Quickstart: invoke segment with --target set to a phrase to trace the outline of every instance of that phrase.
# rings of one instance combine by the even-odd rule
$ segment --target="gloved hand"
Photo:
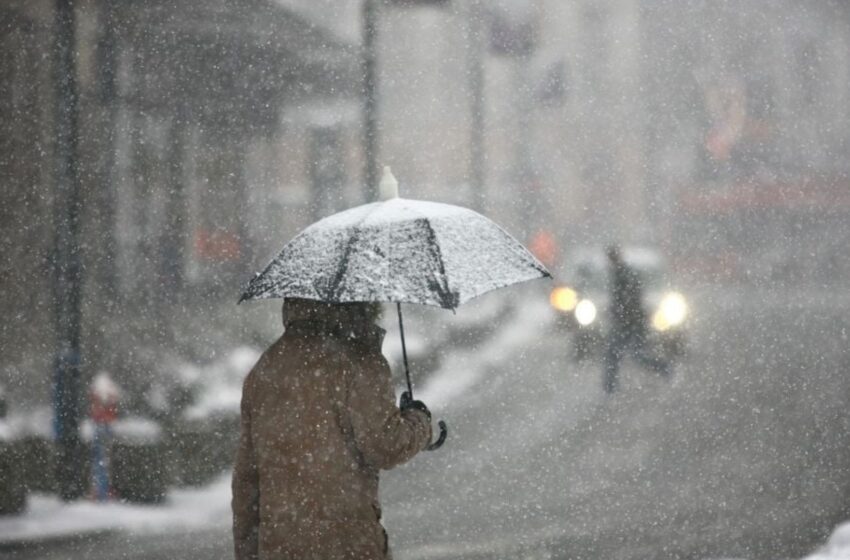
[[[431,413],[427,406],[421,401],[417,400],[413,400],[409,392],[406,391],[401,394],[399,407],[402,412],[409,409],[419,410],[425,413],[430,421],[431,417]]]

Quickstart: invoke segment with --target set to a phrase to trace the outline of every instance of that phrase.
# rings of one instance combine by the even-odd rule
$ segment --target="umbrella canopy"
[[[410,199],[393,198],[384,201],[359,206],[333,215],[314,223],[291,240],[268,266],[251,280],[240,300],[293,297],[339,303],[352,302],[393,302],[432,305],[452,309],[477,296],[495,289],[531,279],[550,276],[549,272],[527,249],[495,223],[478,213],[458,206]]]
[[[387,167],[380,185],[384,200],[346,210],[314,223],[292,239],[264,270],[253,278],[242,294],[240,301],[267,298],[303,298],[335,303],[362,302],[397,302],[408,398],[412,399],[413,391],[405,346],[401,303],[415,303],[454,309],[470,299],[492,290],[536,278],[551,276],[547,269],[515,239],[486,217],[466,208],[439,203],[397,198],[397,183]],[[426,449],[437,450],[447,438],[447,425],[440,420],[440,436]]]

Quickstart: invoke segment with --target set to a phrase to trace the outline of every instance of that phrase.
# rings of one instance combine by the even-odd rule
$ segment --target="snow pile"
[[[125,443],[131,443],[135,445],[142,445],[155,443],[161,440],[162,436],[162,429],[159,424],[149,419],[134,416],[121,418],[116,421],[112,427],[115,436]]]
[[[24,432],[22,418],[18,417],[18,418],[13,417],[6,419],[0,419],[0,442],[11,442],[19,439]]]
[[[162,439],[162,429],[158,423],[149,419],[137,416],[128,416],[120,418],[110,425],[114,436],[124,444],[141,445],[156,443]],[[91,419],[85,419],[80,425],[80,434],[83,441],[88,442],[92,442],[94,435],[94,424]]]
[[[505,319],[505,324],[495,335],[479,347],[451,353],[445,363],[416,395],[434,409],[438,409],[469,391],[480,381],[487,370],[493,364],[503,361],[523,348],[540,335],[541,330],[553,319],[547,302],[541,299],[524,301],[516,310],[515,314]]]
[[[824,546],[813,554],[803,560],[850,560],[850,521],[838,526]]]
[[[187,490],[183,489],[170,492],[165,505],[147,506],[113,502],[102,503],[85,501],[65,503],[55,497],[37,494],[30,497],[27,510],[23,515],[5,518],[0,517],[0,543],[37,542],[99,532],[121,530],[137,533],[165,533],[216,527],[226,528],[230,522],[230,474],[220,478],[205,488]]]
[[[184,382],[197,387],[195,402],[185,410],[186,420],[199,420],[220,414],[238,414],[241,397],[242,383],[252,367],[256,364],[261,354],[257,349],[245,346],[236,348],[225,357],[202,368],[191,364],[185,364],[180,369],[180,375]]]
[[[52,410],[46,406],[41,407],[35,407],[25,412],[15,412],[0,420],[0,442],[8,442],[15,441],[23,437],[33,436],[48,439],[52,438]]]
[[[121,391],[117,384],[113,381],[107,372],[101,370],[94,378],[91,385],[91,390],[92,394],[104,402],[117,401],[121,395]]]

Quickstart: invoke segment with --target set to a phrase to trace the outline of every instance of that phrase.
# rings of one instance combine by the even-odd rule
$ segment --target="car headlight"
[[[597,314],[597,310],[593,302],[587,299],[583,299],[577,303],[574,314],[578,323],[583,326],[587,326],[591,324],[596,320]]]
[[[556,310],[564,312],[570,312],[574,310],[578,301],[577,293],[572,289],[568,287],[557,287],[550,292],[550,303]]]
[[[682,324],[687,316],[688,308],[684,298],[680,293],[672,292],[667,294],[663,297],[657,310],[653,316],[652,321],[653,327],[659,331],[664,331]]]

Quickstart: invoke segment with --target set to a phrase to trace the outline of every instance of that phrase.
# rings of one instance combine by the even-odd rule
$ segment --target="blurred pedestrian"
[[[628,352],[644,366],[665,375],[670,374],[670,365],[667,361],[653,355],[647,343],[648,327],[648,319],[643,304],[643,290],[638,273],[624,261],[619,245],[612,245],[607,248],[606,253],[609,262],[611,295],[609,312],[611,324],[608,334],[607,346],[604,364],[604,390],[609,393],[615,392],[618,384],[619,370],[623,358]]]
[[[118,405],[120,397],[120,390],[107,371],[101,371],[94,377],[90,389],[90,416],[94,426],[92,445],[92,463],[91,467],[93,495],[97,501],[107,501],[112,495],[111,486],[110,461],[112,438],[112,424],[118,419]]]
[[[241,433],[232,482],[233,531],[236,559],[322,559],[383,560],[391,558],[378,500],[379,471],[406,462],[429,444],[431,437],[430,413],[425,405],[403,394],[400,406],[396,406],[389,367],[380,351],[384,332],[374,324],[379,307],[374,304],[334,304],[287,298],[283,304],[285,332],[263,355],[244,381],[241,411]]]

